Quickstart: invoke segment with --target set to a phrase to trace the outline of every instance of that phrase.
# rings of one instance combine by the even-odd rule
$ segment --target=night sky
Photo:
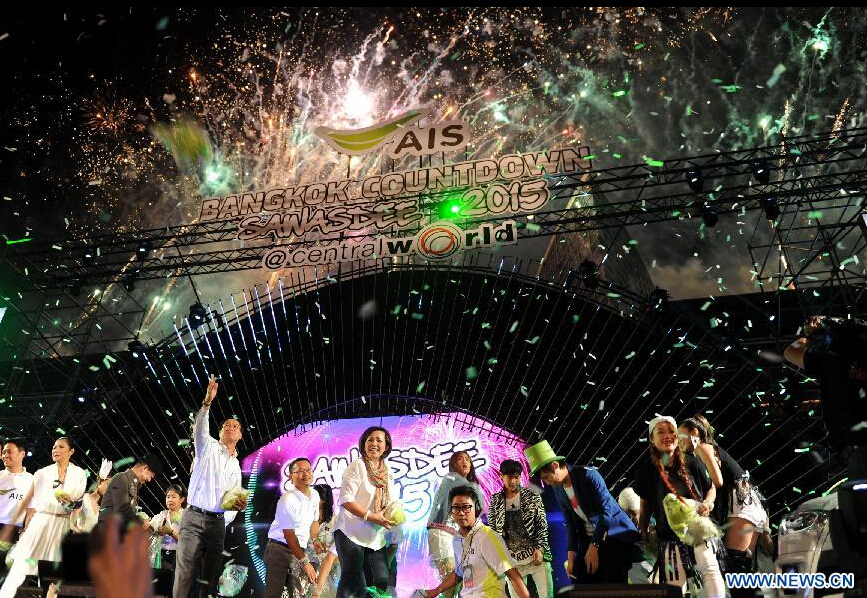
[[[589,145],[600,168],[767,145],[789,136],[861,125],[864,105],[864,16],[859,9],[471,9],[128,9],[100,12],[48,8],[6,17],[0,27],[3,78],[0,171],[2,222],[10,238],[59,239],[134,228],[184,224],[194,221],[202,198],[340,176],[346,165],[311,133],[317,124],[360,128],[421,103],[471,121],[474,138],[469,159],[572,145]],[[710,229],[693,219],[628,230],[655,284],[683,298],[757,291],[746,243],[754,227],[769,239],[771,226],[752,213],[743,218],[725,218]],[[210,148],[207,161],[167,148],[157,126],[180,123],[204,135]],[[204,302],[265,279],[263,271],[203,279],[199,291]],[[191,291],[164,284],[147,287],[147,295],[191,295]],[[382,166],[377,157],[358,164],[353,174],[371,172]],[[525,242],[520,253],[538,258],[544,243]]]

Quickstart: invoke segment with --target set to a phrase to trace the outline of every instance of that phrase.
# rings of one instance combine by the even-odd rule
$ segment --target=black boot
[[[749,549],[742,551],[728,548],[728,568],[727,573],[752,573],[757,570],[755,557]],[[731,588],[730,591],[731,598],[755,598],[756,594],[756,589],[750,588]]]

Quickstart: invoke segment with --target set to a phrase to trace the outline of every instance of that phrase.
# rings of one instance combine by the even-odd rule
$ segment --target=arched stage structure
[[[796,400],[806,391],[789,382],[784,369],[772,367],[737,347],[708,320],[728,317],[731,330],[755,318],[751,332],[758,338],[773,333],[774,322],[760,322],[761,305],[734,313],[737,308],[720,305],[703,310],[686,302],[670,304],[661,296],[640,298],[603,281],[588,285],[569,273],[557,280],[540,279],[536,263],[523,263],[481,254],[464,264],[376,264],[321,278],[292,278],[234,293],[209,306],[199,326],[188,319],[157,345],[115,354],[77,359],[80,373],[69,409],[56,413],[56,429],[47,427],[45,418],[19,415],[18,423],[29,426],[31,436],[73,433],[80,439],[83,465],[93,466],[102,456],[118,460],[152,448],[171,466],[170,479],[187,478],[191,418],[200,403],[209,374],[217,375],[221,384],[211,423],[234,414],[244,425],[243,455],[291,431],[336,419],[450,413],[481,419],[530,442],[545,438],[570,461],[597,466],[615,493],[629,482],[633,466],[646,450],[646,422],[658,412],[681,419],[702,411],[718,424],[720,439],[758,480],[777,516],[803,494],[821,492],[841,477],[813,447],[823,439],[821,421],[783,391],[791,386]],[[150,502],[160,500],[154,490],[146,489]],[[100,454],[108,446],[117,454]]]

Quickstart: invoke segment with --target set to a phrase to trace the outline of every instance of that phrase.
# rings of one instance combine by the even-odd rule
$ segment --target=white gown
[[[86,486],[86,471],[70,462],[67,468],[64,484],[60,485],[57,465],[53,464],[39,470],[34,475],[33,481],[34,495],[30,505],[36,511],[29,524],[21,536],[11,555],[14,561],[7,577],[0,589],[0,598],[14,598],[17,589],[28,575],[37,575],[38,560],[61,561],[61,545],[64,537],[70,528],[69,510],[58,502],[55,496],[55,490],[63,490],[75,501],[80,500],[84,494]]]

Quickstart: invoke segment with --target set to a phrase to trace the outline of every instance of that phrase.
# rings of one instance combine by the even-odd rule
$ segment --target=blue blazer
[[[564,517],[568,539],[568,550],[581,554],[590,542],[599,546],[608,537],[627,543],[636,543],[641,537],[632,521],[609,492],[603,479],[595,468],[581,467],[574,467],[567,465],[573,488],[582,510],[589,519],[595,530],[592,538],[587,538],[584,522],[574,510],[563,487],[553,487],[554,493]]]

